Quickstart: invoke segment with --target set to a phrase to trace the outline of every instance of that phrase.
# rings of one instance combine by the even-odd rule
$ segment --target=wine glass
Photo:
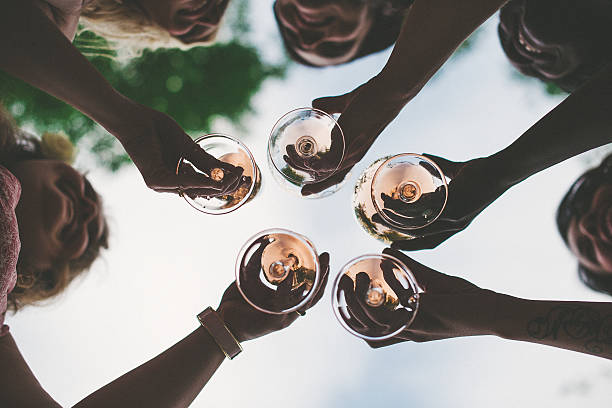
[[[302,187],[325,180],[332,175],[339,167],[343,159],[345,146],[344,134],[336,121],[332,116],[321,110],[313,108],[298,108],[287,113],[278,120],[271,131],[268,143],[268,161],[274,177],[280,184],[291,191],[299,194]],[[307,196],[309,198],[320,198],[332,194],[340,188],[343,183],[339,183],[319,193]]]
[[[253,199],[261,187],[261,178],[260,171],[251,152],[242,142],[228,135],[215,133],[205,135],[194,140],[201,148],[221,161],[244,169],[243,174],[237,188],[233,191],[220,195],[210,195],[209,191],[199,193],[197,189],[191,189],[181,193],[184,199],[194,208],[204,213],[217,215],[229,213],[237,209],[247,202]],[[223,168],[213,168],[209,174],[203,173],[187,159],[181,158],[177,166],[177,175],[186,170],[195,171],[205,177],[209,177],[216,181],[222,181],[224,176]]]
[[[285,229],[276,228],[262,231],[253,236],[244,244],[238,256],[235,269],[237,286],[244,299],[255,308],[263,312],[274,314],[284,314],[296,311],[308,303],[315,293],[320,280],[320,271],[319,258],[315,248],[309,239],[299,234]]]
[[[341,325],[352,334],[366,340],[375,341],[388,339],[398,334],[412,323],[417,313],[419,305],[419,295],[422,291],[419,287],[414,276],[406,265],[395,257],[384,254],[367,254],[352,259],[341,268],[340,272],[334,281],[332,293],[332,305],[334,313]]]
[[[396,155],[384,157],[371,164],[362,174],[356,184],[353,197],[354,212],[358,222],[369,234],[386,243],[419,237],[418,230],[434,222],[444,210],[448,196],[448,185],[442,170],[430,159],[421,155],[410,153],[404,153]]]

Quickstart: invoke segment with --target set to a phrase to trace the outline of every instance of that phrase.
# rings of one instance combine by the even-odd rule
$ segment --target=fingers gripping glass
[[[215,191],[210,189],[190,189],[180,192],[184,199],[194,208],[204,213],[217,215],[229,213],[237,209],[247,202],[254,198],[261,184],[260,172],[252,154],[244,144],[233,137],[221,134],[209,134],[194,140],[198,145],[209,154],[221,161],[243,169],[242,176],[222,190]],[[185,158],[181,158],[177,167],[177,174],[195,173],[212,180],[222,185],[224,178],[228,176],[227,171],[221,168],[214,168],[210,170],[210,174],[200,171],[196,165]]]
[[[374,237],[387,243],[418,237],[418,230],[432,223],[440,216],[446,205],[448,194],[448,185],[442,170],[430,159],[424,156],[410,153],[404,153],[379,159],[367,168],[357,182],[354,190],[353,203],[356,218],[363,228]]]
[[[297,311],[307,304],[315,293],[321,277],[319,258],[314,245],[305,237],[292,231],[281,229],[269,229],[260,232],[249,239],[242,248],[238,256],[235,269],[237,286],[244,299],[253,307],[263,312],[274,314],[284,314]]]
[[[398,334],[411,325],[418,311],[420,290],[414,276],[405,264],[396,258],[385,254],[366,254],[353,259],[343,266],[340,272],[334,281],[332,293],[332,305],[334,313],[341,325],[352,334],[365,340],[376,341],[388,339]]]
[[[271,132],[268,143],[268,158],[272,172],[276,180],[283,186],[297,193],[306,185],[320,182],[332,176],[338,169],[344,157],[345,143],[344,135],[341,128],[332,116],[320,110],[312,108],[298,108],[287,113],[277,121]],[[337,185],[332,190],[308,197],[319,197],[328,195],[337,190]]]

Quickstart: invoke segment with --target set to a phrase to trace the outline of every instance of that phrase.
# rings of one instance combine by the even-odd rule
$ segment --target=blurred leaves
[[[568,93],[560,88],[555,84],[550,82],[546,82],[536,78],[529,76],[524,75],[517,70],[513,67],[509,67],[512,69],[512,78],[522,82],[529,83],[536,87],[538,87],[544,91],[548,95],[552,97],[563,96],[567,95]]]
[[[215,117],[224,117],[237,124],[243,115],[252,110],[251,99],[266,79],[284,77],[287,64],[271,65],[264,62],[254,46],[243,41],[248,37],[249,26],[246,20],[246,2],[237,2],[237,8],[228,24],[236,30],[229,41],[208,47],[198,47],[187,51],[175,50],[145,51],[141,57],[122,64],[106,57],[110,54],[104,40],[88,32],[80,34],[74,42],[88,55],[91,62],[117,90],[132,99],[170,115],[188,132],[208,132]],[[0,94],[3,102],[15,118],[19,126],[31,126],[37,133],[63,131],[69,135],[72,141],[90,150],[101,164],[114,171],[130,161],[116,140],[90,119],[66,104],[0,71]]]
[[[567,92],[558,87],[556,84],[552,83],[542,82],[543,86],[544,84],[545,92],[549,95],[553,96],[562,95],[567,95]]]

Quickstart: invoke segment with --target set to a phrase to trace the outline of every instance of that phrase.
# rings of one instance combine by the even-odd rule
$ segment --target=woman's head
[[[215,40],[222,18],[230,0],[94,0],[85,6],[82,12],[80,21],[86,30],[90,30],[115,44],[130,55],[138,55],[143,49],[174,48],[186,49],[200,45],[208,45]]]
[[[292,59],[305,65],[318,67],[342,64],[384,49],[394,43],[399,33],[405,12],[412,3],[412,0],[338,0],[331,1],[310,0],[276,0],[273,10],[285,45]]]
[[[521,73],[552,83],[569,92],[574,91],[600,69],[612,60],[612,45],[609,40],[612,33],[612,0],[512,0],[504,6],[500,12],[500,21],[498,32],[504,52],[510,61]]]
[[[570,189],[560,204],[557,215],[557,224],[561,235],[572,252],[578,258],[580,278],[585,284],[595,290],[612,294],[612,155],[610,155],[596,168],[588,171],[579,178]]]
[[[89,268],[102,249],[108,247],[108,228],[102,213],[100,198],[86,178],[67,163],[45,157],[45,148],[37,139],[27,136],[14,127],[8,114],[0,109],[0,163],[9,169],[20,182],[22,192],[16,210],[21,246],[17,268],[17,284],[9,296],[9,304],[15,310],[23,306],[50,298],[64,290],[74,278]]]

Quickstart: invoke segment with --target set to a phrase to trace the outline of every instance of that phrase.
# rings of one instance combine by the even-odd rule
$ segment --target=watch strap
[[[230,359],[232,359],[242,352],[242,348],[239,342],[227,327],[217,312],[211,307],[209,307],[196,316],[200,323],[209,333],[226,356]]]

